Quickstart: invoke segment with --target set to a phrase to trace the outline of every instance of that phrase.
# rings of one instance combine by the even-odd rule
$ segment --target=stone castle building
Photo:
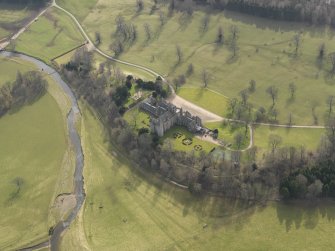
[[[178,108],[172,104],[165,101],[164,100],[158,101],[152,98],[149,98],[145,100],[140,104],[140,109],[141,109],[150,115],[150,126],[152,132],[156,132],[159,137],[163,136],[166,131],[175,125],[186,127],[190,132],[195,133],[203,131],[202,123],[201,119],[197,116],[193,116],[187,111],[183,111],[182,108]]]

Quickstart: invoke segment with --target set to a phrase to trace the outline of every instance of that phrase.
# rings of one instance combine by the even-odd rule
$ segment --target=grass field
[[[190,88],[185,87],[178,89],[177,94],[187,100],[190,100],[195,104],[201,107],[203,107],[212,112],[216,114],[221,116],[225,116],[227,112],[227,107],[229,99],[229,98],[226,97],[219,93],[214,92],[208,89],[198,88]]]
[[[13,33],[17,30],[20,29],[23,24],[32,16],[37,12],[35,11],[27,8],[23,5],[17,4],[16,5],[4,3],[0,3],[0,40],[8,36]]]
[[[30,28],[17,39],[16,50],[41,59],[47,62],[51,59],[64,53],[84,43],[84,39],[75,25],[69,17],[58,9],[51,9],[30,26]]]
[[[0,118],[0,191],[0,212],[1,216],[0,223],[0,250],[12,250],[39,242],[47,238],[50,225],[54,223],[54,218],[50,211],[54,197],[59,193],[71,191],[72,185],[67,182],[73,178],[66,172],[59,176],[61,168],[66,168],[70,173],[74,170],[67,165],[71,162],[71,151],[67,149],[66,127],[64,123],[65,111],[68,106],[68,101],[48,76],[49,89],[47,94],[31,105],[24,107],[18,111]],[[30,64],[16,58],[10,59],[0,58],[0,70],[1,78],[0,85],[7,81],[14,81],[17,69],[23,72],[36,69]],[[56,184],[61,183],[61,188]]]
[[[34,68],[32,65],[24,61],[16,59],[10,59],[0,58],[0,76],[1,74],[0,82],[0,86],[6,83],[7,82],[11,82],[15,80],[16,75],[18,71],[24,72],[33,70]]]
[[[271,99],[265,91],[270,85],[278,86],[279,94],[276,107],[279,111],[278,119],[282,123],[286,123],[288,115],[291,111],[294,124],[313,124],[313,119],[311,113],[312,106],[316,107],[315,112],[321,125],[327,109],[326,100],[329,94],[334,93],[335,80],[327,74],[330,66],[326,59],[322,68],[317,65],[316,59],[319,45],[324,41],[328,52],[335,51],[333,31],[325,27],[311,27],[301,24],[271,21],[230,12],[211,14],[208,30],[203,33],[199,31],[201,22],[205,15],[204,11],[195,11],[190,19],[178,13],[167,19],[163,27],[159,26],[159,11],[149,14],[153,1],[144,1],[146,8],[139,14],[135,14],[135,3],[131,0],[116,0],[111,2],[106,0],[99,0],[92,9],[95,2],[86,0],[86,4],[90,4],[90,11],[86,11],[87,16],[83,19],[84,27],[93,39],[95,31],[99,31],[102,36],[101,49],[111,53],[109,46],[116,37],[112,35],[115,29],[115,19],[119,14],[137,26],[138,36],[136,43],[121,55],[121,59],[147,66],[171,78],[186,72],[187,67],[191,62],[194,66],[194,74],[189,77],[185,87],[202,87],[201,73],[205,67],[210,76],[208,88],[225,95],[230,98],[238,97],[240,91],[248,87],[248,83],[252,79],[256,80],[256,91],[248,98],[255,108],[263,106],[267,109],[271,106]],[[229,26],[235,24],[239,30],[238,45],[239,49],[237,58],[232,59],[232,54],[229,48],[230,34]],[[293,48],[292,37],[302,30],[300,54],[297,58],[292,56]],[[223,27],[226,42],[222,47],[218,47],[213,43],[219,26]],[[176,44],[181,46],[183,53],[183,61],[176,67]],[[152,34],[152,39],[146,41],[143,23],[150,23]],[[297,89],[295,99],[291,101],[288,86],[292,82],[296,83]],[[67,1],[65,7],[75,6],[81,1],[77,0]],[[207,102],[211,102],[211,97],[204,101],[203,106],[207,109]],[[82,18],[83,13],[77,11],[72,7],[73,11]],[[192,94],[189,99],[194,102],[199,102]],[[216,105],[224,107],[225,98]],[[167,7],[161,7],[161,11],[167,14]]]
[[[249,207],[238,201],[225,200],[220,198],[208,197],[196,199],[187,192],[179,189],[167,183],[163,183],[148,173],[145,177],[134,167],[130,168],[124,158],[113,150],[108,150],[101,127],[93,116],[85,109],[81,109],[84,115],[82,123],[82,132],[85,156],[85,187],[87,194],[86,202],[81,215],[66,233],[62,244],[63,250],[197,250],[331,250],[335,248],[335,244],[332,237],[335,229],[334,222],[335,203],[331,202],[313,206],[294,204],[270,203],[266,206]],[[109,153],[118,154],[118,160]]]
[[[261,153],[269,149],[269,136],[272,134],[280,136],[282,139],[281,147],[285,146],[288,147],[292,146],[297,147],[304,146],[307,150],[311,151],[316,150],[319,145],[321,138],[325,133],[325,129],[312,129],[290,128],[280,128],[265,126],[260,126],[255,128],[254,133],[254,143],[260,150]]]

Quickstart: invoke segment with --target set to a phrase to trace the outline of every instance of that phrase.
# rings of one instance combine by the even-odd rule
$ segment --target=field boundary
[[[53,61],[63,56],[64,56],[69,53],[84,46],[88,44],[87,40],[86,42],[79,45],[59,55],[49,60],[52,61]]]

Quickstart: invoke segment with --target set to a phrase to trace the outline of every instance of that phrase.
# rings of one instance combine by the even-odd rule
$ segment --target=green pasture
[[[163,182],[148,173],[144,174],[133,163],[129,163],[121,153],[106,145],[103,129],[94,116],[82,107],[83,116],[82,127],[82,139],[84,143],[85,163],[84,175],[85,179],[85,190],[87,195],[84,207],[76,221],[65,234],[62,243],[62,250],[217,250],[331,250],[335,248],[333,238],[335,214],[335,206],[333,202],[325,202],[319,205],[308,205],[277,203],[273,202],[263,206],[251,206],[242,202],[207,196],[202,198],[197,198],[169,183]]]
[[[171,18],[167,14],[167,7],[161,7],[150,15],[152,1],[144,1],[145,7],[141,13],[135,14],[135,2],[131,0],[99,0],[82,21],[86,30],[93,40],[95,32],[100,32],[102,36],[101,49],[112,54],[108,46],[116,39],[113,33],[115,29],[115,18],[120,15],[137,26],[138,38],[135,44],[130,47],[121,55],[121,59],[149,67],[168,77],[171,81],[175,77],[186,72],[188,66],[191,62],[194,67],[194,73],[188,77],[185,87],[200,87],[204,85],[200,74],[206,69],[209,74],[209,81],[208,88],[231,98],[238,97],[241,90],[246,89],[251,78],[256,81],[256,91],[250,95],[249,100],[257,110],[261,105],[268,110],[272,105],[270,96],[265,91],[271,85],[278,86],[279,92],[276,108],[279,112],[278,118],[280,123],[286,123],[289,112],[293,114],[293,123],[303,125],[310,125],[314,123],[311,111],[313,106],[320,125],[324,122],[324,116],[327,111],[326,99],[329,95],[334,94],[335,79],[329,74],[330,64],[326,57],[322,65],[317,61],[318,47],[324,42],[328,53],[335,51],[334,32],[327,27],[312,27],[301,24],[273,21],[230,12],[213,13],[210,17],[208,31],[200,32],[200,25],[206,13],[200,9],[194,12],[191,18],[176,12]],[[239,28],[238,51],[238,56],[233,58],[229,46],[231,25],[235,25]],[[293,36],[302,31],[301,40],[301,46],[298,57],[293,56]],[[214,42],[219,25],[224,28],[225,43],[221,46],[217,46]],[[182,62],[176,66],[176,43],[180,46],[183,52]],[[152,36],[150,40],[146,41],[143,23],[149,23],[152,31]],[[292,100],[287,86],[292,82],[296,83],[297,88],[296,95]],[[161,10],[167,18],[165,23],[161,28],[159,22],[159,14]],[[78,0],[67,1],[67,6],[77,6]],[[188,100],[198,103],[196,96],[191,95]],[[225,99],[223,98],[216,105],[224,107]],[[73,10],[77,16],[82,15],[80,11]],[[208,108],[205,100],[202,106]],[[96,1],[90,1],[92,7]]]
[[[23,72],[30,71],[34,69],[34,68],[31,64],[16,58],[9,59],[0,57],[0,77],[1,75],[0,82],[0,86],[8,82],[11,82],[15,80],[18,71]]]
[[[20,36],[16,42],[16,50],[39,58],[47,62],[51,59],[64,53],[84,43],[84,39],[71,18],[61,11],[54,8],[49,10],[33,24],[29,28],[29,29]]]
[[[63,118],[57,104],[48,93],[37,102],[13,114],[4,116],[0,120],[0,170],[0,185],[1,189],[0,200],[0,211],[1,215],[0,224],[0,250],[11,250],[47,239],[49,229],[48,220],[52,197],[54,196],[54,188],[57,181],[66,145],[66,137]],[[19,190],[17,182],[22,182]]]
[[[243,136],[243,140],[241,145],[240,148],[242,150],[249,146],[250,140],[250,132],[249,127],[246,132],[245,125],[239,123],[229,122],[214,122],[212,123],[206,123],[205,126],[206,127],[212,130],[217,129],[218,129],[219,133],[218,135],[218,139],[221,140],[227,145],[231,144],[230,148],[233,149],[238,149],[238,147],[235,140],[235,136],[239,133]]]
[[[195,104],[201,107],[203,107],[209,111],[221,116],[225,116],[227,112],[227,107],[229,99],[225,96],[219,93],[215,92],[212,91],[206,88],[191,88],[183,87],[179,89],[178,88],[177,94],[187,100],[191,101]]]
[[[307,150],[311,151],[316,150],[319,145],[321,139],[325,134],[325,129],[321,129],[289,128],[282,128],[267,126],[256,126],[254,130],[254,145],[258,147],[262,152],[269,148],[269,136],[272,134],[280,136],[282,140],[280,147],[291,147],[289,146],[299,147],[304,146]]]
[[[21,247],[35,244],[47,239],[50,222],[54,222],[50,211],[56,192],[69,192],[73,186],[67,181],[72,180],[73,170],[72,166],[68,166],[71,152],[64,156],[67,145],[65,118],[68,101],[50,77],[46,77],[49,83],[48,92],[37,101],[31,105],[26,106],[17,111],[8,114],[0,118],[0,191],[0,212],[1,216],[0,223],[0,250],[15,250]],[[0,86],[7,81],[11,82],[15,80],[17,71],[25,72],[35,69],[33,65],[17,58],[5,59],[0,57]],[[65,168],[72,173],[70,177],[66,176],[66,169],[60,177],[61,168]],[[61,179],[62,183],[61,187],[57,186]]]

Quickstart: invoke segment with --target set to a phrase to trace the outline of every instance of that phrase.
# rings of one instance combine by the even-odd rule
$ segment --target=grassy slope
[[[53,58],[83,43],[84,39],[75,25],[69,17],[58,9],[51,9],[28,29],[27,31],[18,38],[17,43],[16,50],[40,58],[48,63]],[[57,25],[55,25],[55,20],[57,20]]]
[[[76,17],[80,20],[82,21],[89,13],[94,6],[95,6],[98,1],[99,0],[81,0],[75,1],[61,0],[57,0],[57,4],[58,4],[63,7],[69,11],[73,13],[76,13]]]
[[[49,92],[32,105],[24,107],[14,114],[4,116],[0,120],[0,191],[0,212],[1,216],[0,223],[0,250],[14,249],[47,238],[49,224],[49,207],[55,192],[55,188],[60,170],[60,166],[65,166],[63,157],[66,146],[66,137],[63,115],[58,105],[65,107],[67,102],[49,78],[51,96]],[[32,65],[17,59],[0,59],[0,74],[2,78],[0,84],[15,79],[16,70],[23,72],[35,69]],[[17,188],[13,180],[19,176],[25,181],[18,196],[14,196]],[[63,191],[69,192],[70,187],[64,178]]]
[[[221,94],[212,91],[208,89],[196,88],[188,88],[184,87],[179,89],[178,90],[178,95],[179,95],[187,100],[191,100],[197,105],[201,107],[205,107],[208,110],[212,112],[221,116],[225,116],[229,99]]]
[[[316,208],[305,206],[305,209],[296,205],[287,205],[280,203],[271,203],[267,206],[247,209],[236,201],[228,201],[218,198],[195,199],[186,191],[180,190],[149,175],[144,177],[128,166],[124,160],[120,161],[114,158],[108,153],[101,127],[96,120],[86,109],[82,109],[84,116],[82,129],[85,157],[85,182],[87,197],[82,216],[76,222],[67,233],[62,244],[64,250],[85,250],[88,246],[92,250],[228,250],[330,250],[335,248],[332,236],[335,229],[333,225],[335,204],[331,203]],[[208,224],[208,228],[203,228],[203,224]]]
[[[187,86],[201,86],[201,72],[203,68],[207,68],[211,75],[209,87],[231,98],[238,97],[238,93],[247,87],[250,79],[255,79],[257,83],[257,90],[249,99],[256,107],[263,106],[267,108],[271,106],[271,101],[265,91],[268,86],[273,84],[279,87],[279,97],[277,106],[280,112],[279,118],[282,123],[287,122],[288,112],[293,112],[293,121],[297,124],[312,124],[311,107],[313,103],[318,103],[316,111],[321,124],[323,120],[323,115],[326,110],[325,99],[333,90],[334,80],[330,79],[326,72],[317,68],[315,64],[318,47],[325,40],[328,53],[335,49],[333,32],[325,28],[312,28],[299,24],[279,22],[230,13],[212,15],[209,29],[204,35],[199,32],[200,23],[205,13],[197,10],[188,22],[181,24],[180,19],[180,14],[175,14],[162,29],[158,27],[158,12],[152,15],[148,15],[151,5],[151,1],[145,1],[146,9],[139,15],[134,15],[134,1],[128,0],[118,0],[114,1],[100,0],[90,12],[83,22],[86,29],[93,38],[96,31],[100,31],[103,39],[101,46],[103,50],[109,51],[109,45],[115,37],[111,35],[114,30],[116,16],[120,14],[137,25],[138,29],[138,42],[120,57],[129,61],[148,66],[162,73],[174,76],[185,72],[188,64],[193,63],[196,72],[188,79]],[[212,43],[215,39],[216,32],[219,25],[224,26],[226,41],[229,41],[229,28],[230,24],[236,24],[240,30],[239,41],[240,50],[238,59],[230,61],[231,53],[226,45],[218,49]],[[293,48],[288,41],[300,30],[304,31],[301,54],[297,60],[287,54],[292,52]],[[180,67],[173,69],[176,61],[175,50],[175,44],[179,44],[183,50],[184,59]],[[289,96],[288,87],[289,82],[295,82],[298,89],[296,98],[293,103],[288,101]],[[154,38],[146,44],[143,25],[146,21],[150,24],[154,34]],[[72,0],[71,3],[75,6],[78,0]],[[153,55],[156,60],[151,60]],[[327,64],[324,68],[330,68]],[[256,53],[256,48],[260,49]],[[161,9],[166,12],[165,8]]]
[[[24,7],[26,6],[22,5],[17,5],[15,6],[11,4],[0,3],[0,40],[8,36],[16,30],[31,16],[36,12],[31,10],[30,10]]]

